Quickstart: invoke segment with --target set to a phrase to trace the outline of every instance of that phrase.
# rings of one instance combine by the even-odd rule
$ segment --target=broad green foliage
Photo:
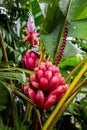
[[[15,130],[15,129],[4,125],[0,125],[0,130]],[[21,125],[20,123],[20,130],[27,130],[27,126],[22,123]]]
[[[86,53],[83,51],[70,41],[67,41],[67,42],[63,55],[64,60],[65,59],[70,57],[78,55],[76,56],[83,56],[81,55]],[[73,50],[74,50],[74,51],[73,52]]]
[[[4,105],[8,104],[9,100],[10,100],[10,96],[8,90],[3,86],[4,85],[0,83],[0,105]],[[2,99],[3,99],[3,100],[2,101]]]
[[[41,30],[42,28],[41,32],[42,30],[41,36],[41,40],[48,52],[51,56],[54,56],[56,50],[59,43],[60,38],[59,35],[60,34],[61,34],[63,26],[65,22],[63,21],[65,21],[65,17],[64,16],[59,8],[58,3],[58,1],[56,0],[57,1],[52,1],[52,2],[48,4],[47,13],[46,17],[47,16],[44,21]]]
[[[86,130],[87,128],[87,122],[86,124],[87,120],[87,97],[85,97],[81,99],[78,105],[78,103],[75,103],[73,109],[73,113],[75,117],[78,121],[79,122],[80,122],[82,129]]]
[[[31,5],[32,13],[34,17],[36,27],[41,26],[41,25],[43,21],[44,17],[41,10],[40,6],[37,0],[33,0],[35,1],[31,1]]]
[[[74,43],[78,43],[77,44],[82,46],[83,48],[83,49],[87,50],[87,44],[85,40],[80,41],[82,40],[79,41],[77,40],[75,41],[74,42]]]
[[[9,72],[0,72],[0,78],[1,80],[6,79],[19,80],[21,82],[23,82],[23,74],[21,73],[13,72],[7,73]]]
[[[58,27],[56,27],[55,31],[54,29],[52,33],[46,35],[42,34],[41,37],[40,37],[42,42],[48,53],[52,56],[54,56],[57,44],[57,39],[58,41],[57,37],[59,32],[61,28],[59,25]]]
[[[7,126],[1,125],[0,128],[0,130],[13,130],[15,129]]]
[[[67,68],[67,66],[69,70],[69,66],[71,69],[71,67],[75,67],[81,60],[81,57],[75,56],[71,56],[73,57],[70,57],[65,60],[59,64],[59,67],[62,68]]]
[[[39,2],[48,3],[53,0],[39,0]]]
[[[4,110],[5,108],[6,110],[6,106],[2,105],[0,105],[0,111]]]
[[[69,29],[69,33],[68,36],[82,39],[86,39],[87,37],[87,25],[86,27],[87,23],[87,19],[81,19],[83,20],[73,21],[72,21]]]
[[[87,18],[87,0],[82,0],[84,1],[80,0],[75,1],[77,0],[72,0],[71,6],[68,18],[71,22],[72,21],[79,20]]]
[[[59,3],[59,7],[65,16],[67,13],[67,11],[70,0],[60,0]]]

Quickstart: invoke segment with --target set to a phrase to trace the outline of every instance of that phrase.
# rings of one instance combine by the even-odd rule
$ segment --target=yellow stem
[[[48,130],[53,130],[53,128],[63,114],[65,110],[74,98],[79,92],[86,83],[87,85],[87,78],[83,80],[79,85],[75,87],[73,92],[69,95],[69,97],[66,101],[63,106],[60,110],[55,118],[55,120],[53,120],[53,121],[49,127]]]
[[[3,55],[4,61],[8,62],[8,58],[5,47],[4,43],[1,32],[0,35],[0,47],[1,45]]]
[[[84,56],[84,59],[72,70],[70,74],[66,77],[65,81],[66,83],[69,79],[78,69],[87,59],[87,55],[85,58]]]
[[[87,83],[87,78],[86,78],[79,84],[77,85],[79,86],[77,86],[72,90],[71,95],[77,91],[80,87]]]
[[[56,117],[55,116],[55,120],[53,120],[52,124],[48,127],[49,128],[45,130],[53,130],[53,129],[55,125],[61,117],[68,106],[77,94],[78,94],[82,87],[80,88],[74,93],[73,94],[73,95],[69,97],[67,101],[66,101],[61,109],[58,113]]]
[[[60,113],[59,112],[62,107],[68,98],[73,89],[77,84],[81,78],[84,73],[86,72],[87,68],[87,63],[86,63],[81,70],[74,80],[71,84],[63,97],[57,105],[53,112],[52,113],[47,120],[43,126],[42,130],[47,130],[51,124],[53,120],[55,120],[56,115]]]
[[[29,122],[31,117],[32,107],[32,105],[28,102],[26,107],[26,111],[25,115],[24,122],[28,121]]]
[[[50,61],[51,56],[49,55],[47,59],[47,61]]]

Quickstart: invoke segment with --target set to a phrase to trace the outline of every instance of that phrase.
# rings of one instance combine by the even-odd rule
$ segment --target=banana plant
[[[87,31],[86,27],[87,17],[86,13],[87,11],[87,1],[85,0],[84,1],[78,0],[79,1],[73,0],[47,0],[49,1],[43,0],[32,0],[34,1],[29,0],[28,3],[29,8],[26,7],[30,14],[32,14],[35,22],[36,28],[32,29],[32,22],[27,24],[27,33],[26,40],[28,45],[32,42],[37,46],[32,46],[26,50],[30,49],[25,55],[22,59],[23,65],[21,69],[20,65],[16,66],[14,62],[9,61],[8,53],[7,53],[5,45],[1,33],[0,36],[0,55],[1,53],[0,59],[1,61],[0,66],[0,88],[2,92],[1,96],[4,100],[0,102],[0,110],[2,111],[6,110],[7,104],[11,101],[11,108],[10,106],[13,121],[8,123],[16,130],[22,129],[20,130],[26,130],[31,128],[37,130],[41,129],[42,130],[53,130],[57,123],[63,115],[69,105],[76,96],[80,91],[87,83],[86,73],[87,69],[87,58],[86,51],[81,51],[83,50],[77,48],[75,45],[78,44],[86,49],[87,49],[86,45],[84,41],[87,37]],[[22,113],[25,118],[19,121],[19,117],[18,113],[19,111],[21,115],[21,109],[19,106],[20,112],[17,108],[17,97],[21,104],[22,99],[24,104],[22,106],[26,107],[25,113]],[[15,34],[11,30],[8,17],[6,14],[8,25],[9,25],[8,29],[11,31],[11,35],[13,39],[17,40],[20,45],[20,37],[15,39]],[[52,110],[53,111],[49,114],[48,118],[43,121],[44,115],[47,111],[53,104],[54,106]],[[13,129],[4,125],[5,120],[2,117],[0,122],[1,126],[1,129]],[[44,15],[42,12],[41,7],[42,3],[44,3]],[[31,127],[31,122],[33,125],[33,118],[36,118],[35,122],[35,126]],[[61,88],[55,88],[58,84],[62,85],[63,89]],[[63,70],[66,69],[64,76],[61,76]],[[33,109],[34,109],[36,116],[32,115]],[[39,33],[39,40],[37,38],[37,30]],[[23,1],[19,2],[21,5],[24,4]],[[35,65],[37,68],[35,71],[33,68]],[[62,95],[60,95],[59,90],[61,90]],[[48,80],[50,80],[50,84],[48,84]],[[37,62],[37,59],[40,59],[39,62]],[[42,75],[45,71],[45,76]],[[29,125],[25,125],[26,122]],[[15,1],[17,5],[18,6],[17,2]],[[36,42],[37,39],[39,42]],[[4,6],[3,4],[0,6]],[[7,45],[8,43],[6,39]],[[48,70],[50,70],[48,74]],[[24,66],[26,69],[23,68]],[[61,79],[58,81],[56,80]],[[55,75],[55,77],[52,76]],[[22,34],[21,37],[22,39]],[[23,42],[25,45],[24,41]]]

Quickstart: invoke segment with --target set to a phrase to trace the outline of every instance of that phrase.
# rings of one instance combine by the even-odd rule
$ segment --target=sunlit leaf
[[[80,0],[72,0],[71,6],[69,14],[68,19],[73,20],[78,20],[87,18],[87,0],[82,0],[84,1]]]
[[[23,78],[22,73],[16,72],[0,72],[0,80],[8,79],[17,80],[21,82],[23,82]]]
[[[85,49],[87,49],[87,45],[86,41],[81,41],[76,40],[72,41],[72,42],[76,43],[81,46]]]
[[[41,39],[41,40],[48,53],[52,56],[55,54],[55,50],[57,49],[59,43],[60,37],[59,33],[60,35],[62,31],[62,27],[63,28],[65,22],[65,18],[63,14],[59,8],[58,3],[58,1],[56,0],[54,1],[53,1],[48,4],[47,13],[46,17],[44,21],[41,30],[42,28]]]
[[[38,1],[37,0],[33,0],[32,2],[31,0],[32,11],[33,17],[34,15],[35,25],[37,26],[41,26],[41,25],[43,21],[44,17],[42,12]]]
[[[48,3],[52,0],[39,0],[39,2]]]
[[[63,54],[63,58],[67,58],[73,56],[84,54],[86,53],[83,51],[75,45],[73,44],[69,41],[68,40]],[[74,50],[74,51],[73,52],[73,50]]]
[[[83,39],[87,38],[87,19],[83,19],[83,20],[76,21],[72,21],[70,25],[69,30],[68,36],[78,38]]]
[[[45,48],[46,48],[47,52],[52,56],[54,56],[55,51],[57,43],[57,37],[59,28],[58,26],[58,30],[56,27],[56,30],[53,30],[55,31],[47,35],[41,35],[41,39]]]
[[[81,61],[81,58],[76,56],[74,56],[69,58],[68,58],[59,64],[58,66],[61,68],[74,67]]]
[[[59,6],[63,13],[66,15],[67,13],[68,3],[69,5],[70,0],[60,0],[59,2]]]

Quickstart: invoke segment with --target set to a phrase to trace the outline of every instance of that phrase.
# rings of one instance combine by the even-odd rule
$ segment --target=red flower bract
[[[27,30],[26,28],[27,32],[27,35],[24,39],[25,42],[29,41],[30,43],[30,48],[31,48],[39,44],[39,42],[37,36],[40,35],[36,32],[35,31],[34,23],[33,22],[30,16],[28,19],[27,26]]]

